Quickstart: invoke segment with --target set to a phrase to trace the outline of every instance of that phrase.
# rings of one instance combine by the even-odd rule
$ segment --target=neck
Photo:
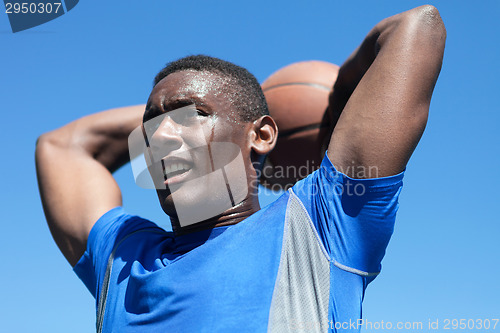
[[[260,210],[260,207],[257,194],[253,194],[244,199],[243,201],[215,217],[186,226],[182,227],[176,216],[170,216],[172,228],[176,236],[182,235],[223,226],[234,225],[244,220],[259,210]]]

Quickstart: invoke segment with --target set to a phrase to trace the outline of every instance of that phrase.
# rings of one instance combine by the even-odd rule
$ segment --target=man
[[[97,300],[97,330],[105,332],[157,331],[180,332],[291,332],[358,331],[364,290],[377,274],[392,231],[405,167],[424,130],[433,89],[441,67],[446,32],[437,10],[431,6],[422,6],[386,19],[375,26],[360,46],[341,67],[330,106],[340,114],[321,168],[297,184],[271,205],[260,210],[255,183],[263,157],[275,146],[277,127],[267,112],[265,101],[255,78],[241,68],[217,59],[201,56],[188,57],[170,64],[157,76],[144,113],[142,107],[119,108],[85,117],[40,137],[36,152],[40,191],[49,227],[58,246]],[[173,233],[165,232],[153,223],[122,211],[120,191],[111,173],[129,160],[127,139],[141,123],[146,147],[145,155],[163,210],[171,217]],[[357,179],[356,169],[377,170],[377,178]],[[220,143],[229,143],[231,157],[213,152]],[[230,203],[218,210],[208,211],[225,200]],[[215,179],[224,179],[223,187],[217,187]],[[351,170],[345,175],[335,170]],[[194,210],[197,214],[183,217]]]

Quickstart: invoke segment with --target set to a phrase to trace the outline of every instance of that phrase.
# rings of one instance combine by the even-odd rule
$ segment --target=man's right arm
[[[395,175],[402,172],[422,135],[427,121],[432,94],[442,65],[446,36],[446,29],[437,9],[429,5],[424,5],[382,20],[369,32],[365,39],[341,67],[330,101],[333,114],[339,117],[334,129],[328,149],[328,156],[335,167],[354,178],[374,178]]]
[[[53,237],[59,248],[70,264],[74,266],[85,251],[89,233],[98,218],[111,209],[122,204],[121,192],[111,173],[129,161],[128,136],[136,127],[140,127],[145,106],[139,105],[110,110],[84,117],[58,129],[44,134],[38,139],[35,156],[39,188],[46,219]]]

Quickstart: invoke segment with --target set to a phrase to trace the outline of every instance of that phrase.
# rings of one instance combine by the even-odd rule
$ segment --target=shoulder
[[[90,236],[96,236],[100,233],[114,234],[119,238],[140,230],[153,229],[167,233],[156,224],[139,216],[130,214],[125,211],[120,205],[108,211],[99,218],[91,231]]]
[[[404,175],[404,171],[395,175],[384,177],[378,177],[377,167],[367,168],[360,166],[357,167],[353,166],[348,170],[336,169],[326,153],[321,166],[307,177],[296,183],[292,188],[293,193],[302,198],[321,195],[326,195],[333,198],[335,196],[344,195],[361,198],[366,194],[370,193],[396,189],[402,186],[402,182]],[[354,174],[357,178],[352,178],[346,174]]]

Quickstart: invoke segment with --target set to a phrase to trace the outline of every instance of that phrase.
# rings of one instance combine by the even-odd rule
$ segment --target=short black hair
[[[219,75],[225,78],[228,78],[232,88],[230,92],[232,103],[243,121],[253,121],[262,116],[269,114],[266,100],[260,85],[255,77],[249,71],[244,68],[227,61],[217,58],[204,55],[191,55],[169,63],[157,74],[154,80],[154,86],[167,76],[173,73],[186,70],[204,71]]]

